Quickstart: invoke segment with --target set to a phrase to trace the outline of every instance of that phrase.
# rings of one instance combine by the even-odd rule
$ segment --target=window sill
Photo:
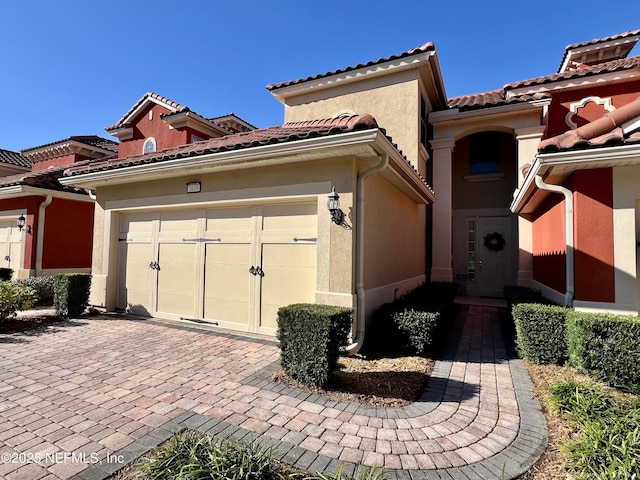
[[[476,174],[466,175],[463,177],[465,181],[472,182],[481,182],[496,181],[500,180],[506,176],[506,173],[502,172],[498,172],[494,173]]]

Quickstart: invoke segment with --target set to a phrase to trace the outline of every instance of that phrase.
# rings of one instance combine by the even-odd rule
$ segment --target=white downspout
[[[357,179],[356,222],[356,295],[357,299],[356,308],[356,334],[352,344],[347,347],[347,352],[352,355],[358,353],[362,345],[364,340],[366,320],[365,311],[364,267],[364,205],[365,201],[364,180],[370,176],[379,172],[387,167],[389,163],[389,155],[385,154],[378,165],[367,170],[359,175]]]
[[[566,283],[565,306],[572,306],[575,292],[574,251],[574,246],[573,195],[572,191],[562,186],[545,183],[540,175],[536,175],[535,180],[537,187],[543,190],[564,194],[565,200],[565,216],[566,246],[567,250],[566,255]]]
[[[42,271],[43,250],[44,240],[45,214],[46,209],[51,203],[53,199],[52,195],[46,195],[45,199],[41,203],[39,207],[38,218],[38,223],[36,233],[36,252],[35,275],[38,276]]]

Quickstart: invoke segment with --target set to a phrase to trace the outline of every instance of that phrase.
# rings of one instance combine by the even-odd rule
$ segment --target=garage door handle
[[[258,267],[251,266],[249,270],[250,273],[255,276],[259,276],[263,277],[264,276],[264,272],[259,265]]]
[[[256,272],[258,276],[264,277],[264,272],[259,265],[257,268],[256,266]]]
[[[151,269],[160,270],[160,268],[158,262],[152,261],[149,266]]]

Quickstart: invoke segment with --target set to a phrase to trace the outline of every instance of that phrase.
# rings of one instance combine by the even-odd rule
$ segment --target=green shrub
[[[454,283],[440,282],[424,283],[391,302],[380,305],[373,313],[367,334],[365,346],[369,353],[400,355],[422,353],[438,339],[443,335],[447,327],[445,319],[452,318],[454,299],[458,289],[458,285]]]
[[[402,311],[394,313],[392,317],[394,323],[400,336],[401,348],[408,351],[418,354],[424,353],[427,347],[433,344],[436,329],[440,316],[439,312],[426,311],[410,309],[403,309]]]
[[[88,305],[91,283],[91,275],[87,274],[59,274],[54,277],[54,305],[59,316],[65,318],[80,316],[85,310]]]
[[[13,273],[14,273],[12,269],[4,267],[0,268],[0,281],[9,281],[12,279]]]
[[[568,357],[568,351],[566,335],[566,317],[569,310],[563,307],[535,304],[522,303],[515,306],[512,311],[516,329],[516,345],[519,354],[537,364],[562,364]]]
[[[25,310],[31,308],[35,302],[36,298],[36,293],[32,288],[18,286],[8,281],[0,281],[0,322],[10,318],[15,317],[17,312],[21,310]]]
[[[561,447],[568,455],[577,479],[629,479],[640,478],[640,400],[624,400],[613,397],[599,385],[579,382],[571,379],[550,387],[551,399],[557,409],[575,423],[577,433],[570,442]]]
[[[640,318],[636,317],[599,313],[571,312],[568,317],[567,331],[569,350],[570,364],[579,370],[586,372],[607,384],[628,389],[637,393],[640,392],[640,329]]]
[[[24,287],[29,287],[36,291],[37,297],[37,304],[51,304],[53,301],[54,293],[53,289],[54,281],[54,276],[42,275],[44,276],[30,277],[22,279],[14,280],[14,284]]]
[[[281,353],[281,365],[285,373],[290,377],[310,386],[317,386],[324,385],[329,378],[331,372],[336,368],[341,348],[347,346],[352,320],[352,311],[345,308],[325,305],[307,304],[295,304],[280,308],[278,312],[278,323],[277,336]]]
[[[509,311],[515,306],[522,303],[531,303],[547,305],[556,305],[556,303],[544,297],[539,289],[535,289],[517,285],[508,285],[504,287],[505,298],[507,302]]]

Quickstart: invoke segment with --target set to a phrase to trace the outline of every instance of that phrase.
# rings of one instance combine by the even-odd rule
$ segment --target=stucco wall
[[[538,282],[560,293],[566,293],[566,251],[565,218],[565,202],[559,194],[550,197],[545,205],[538,213],[538,217],[532,222],[533,244],[533,279]]]
[[[612,169],[593,169],[577,171],[573,174],[575,233],[575,296],[576,300],[604,302],[615,302],[615,286],[613,230],[613,210]]]
[[[182,130],[170,129],[168,124],[162,120],[161,115],[171,112],[167,109],[157,104],[151,104],[144,109],[138,114],[136,123],[133,129],[133,139],[125,140],[120,142],[118,156],[124,158],[133,155],[141,155],[145,139],[151,137],[155,138],[156,144],[156,150],[160,150],[186,144],[188,143],[187,132]],[[152,119],[149,119],[149,111],[153,111]]]
[[[419,158],[419,144],[420,140],[419,127],[420,90],[417,70],[398,73],[352,83],[345,85],[338,84],[334,87],[310,92],[287,98],[285,108],[285,122],[294,122],[314,119],[331,118],[343,112],[372,115],[410,161],[424,174],[425,165]]]
[[[386,286],[391,286],[425,275],[425,251],[430,246],[426,244],[425,206],[416,204],[381,177],[376,175],[365,181],[365,289],[368,290]]]
[[[91,267],[94,207],[93,202],[79,202],[63,199],[53,199],[52,203],[45,209],[45,242],[43,248],[43,254],[42,265],[43,269],[86,269]]]

